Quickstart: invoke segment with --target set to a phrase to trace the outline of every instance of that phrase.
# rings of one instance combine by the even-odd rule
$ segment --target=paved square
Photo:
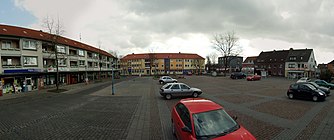
[[[110,83],[101,83],[95,86],[84,86],[70,92],[61,94],[53,94],[39,93],[33,96],[26,96],[21,98],[6,100],[0,100],[0,135],[1,139],[130,139],[159,139],[171,140],[175,139],[171,132],[171,123],[170,112],[173,106],[181,99],[187,97],[175,98],[171,100],[166,100],[158,93],[161,86],[157,80],[150,77],[135,77],[115,84],[115,95],[111,95],[111,87]],[[334,101],[330,95],[324,102],[316,102],[301,100],[291,100],[287,98],[286,93],[288,86],[296,81],[282,78],[266,78],[259,81],[233,80],[226,77],[196,76],[186,76],[185,79],[178,79],[179,81],[187,84],[192,87],[196,87],[202,89],[203,93],[200,97],[209,99],[223,106],[230,115],[238,115],[238,121],[258,139],[262,140],[275,139],[333,139],[334,133],[333,121],[334,115]]]

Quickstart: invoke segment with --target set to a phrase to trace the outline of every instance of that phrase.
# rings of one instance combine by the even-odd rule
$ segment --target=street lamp
[[[112,95],[116,94],[114,92],[114,68],[112,67],[116,64],[111,64],[112,74]],[[111,61],[111,63],[112,63],[112,62]]]

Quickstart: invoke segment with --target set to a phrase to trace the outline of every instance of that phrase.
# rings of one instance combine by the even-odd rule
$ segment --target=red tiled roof
[[[31,29],[13,26],[8,25],[4,25],[0,24],[0,35],[12,36],[17,37],[23,37],[33,39],[46,41],[50,41],[50,34],[42,31],[39,31]],[[109,53],[105,51],[86,44],[67,38],[63,37],[60,37],[56,40],[58,40],[58,43],[86,50],[91,51],[96,53],[100,53],[107,56],[111,57],[115,57]]]
[[[143,54],[129,54],[120,59],[122,60],[126,60],[139,59],[148,59],[154,57],[152,58],[161,59],[167,58],[174,59],[205,59],[197,54],[180,53],[145,53]]]

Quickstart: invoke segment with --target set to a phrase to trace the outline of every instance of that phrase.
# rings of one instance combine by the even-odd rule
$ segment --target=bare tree
[[[200,59],[193,59],[191,64],[192,64],[194,68],[195,66],[195,73],[199,74],[201,71],[202,66],[204,65],[204,61]]]
[[[212,54],[211,52],[209,56],[212,63],[212,64],[216,64],[217,57],[218,57],[216,53],[214,52],[212,52]]]
[[[213,48],[220,52],[223,58],[224,72],[224,76],[226,76],[227,67],[228,67],[231,59],[228,58],[230,57],[239,55],[240,51],[238,48],[238,38],[236,37],[234,32],[229,32],[225,34],[216,34],[214,35],[214,39],[212,42],[213,46],[214,44]]]
[[[65,31],[64,31],[63,27],[60,22],[59,18],[58,16],[56,22],[55,19],[48,16],[46,17],[45,17],[43,21],[43,25],[42,26],[47,30],[50,35],[48,38],[48,39],[51,43],[54,48],[55,52],[56,70],[56,84],[57,92],[59,89],[59,65],[57,43],[58,45],[58,40]]]
[[[122,57],[117,54],[119,54],[117,50],[109,50],[108,52],[116,58],[120,58]]]

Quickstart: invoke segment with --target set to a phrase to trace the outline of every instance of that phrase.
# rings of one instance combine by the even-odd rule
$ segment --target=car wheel
[[[163,84],[165,83],[162,81],[160,81],[161,86]]]
[[[169,100],[172,98],[172,95],[170,94],[166,94],[165,97],[168,101]]]
[[[313,96],[312,99],[314,102],[318,101],[318,97],[317,96]]]
[[[195,98],[199,97],[198,96],[198,93],[196,92],[194,92],[192,96]]]
[[[291,93],[289,94],[288,95],[289,99],[293,99],[294,97],[295,96]]]

